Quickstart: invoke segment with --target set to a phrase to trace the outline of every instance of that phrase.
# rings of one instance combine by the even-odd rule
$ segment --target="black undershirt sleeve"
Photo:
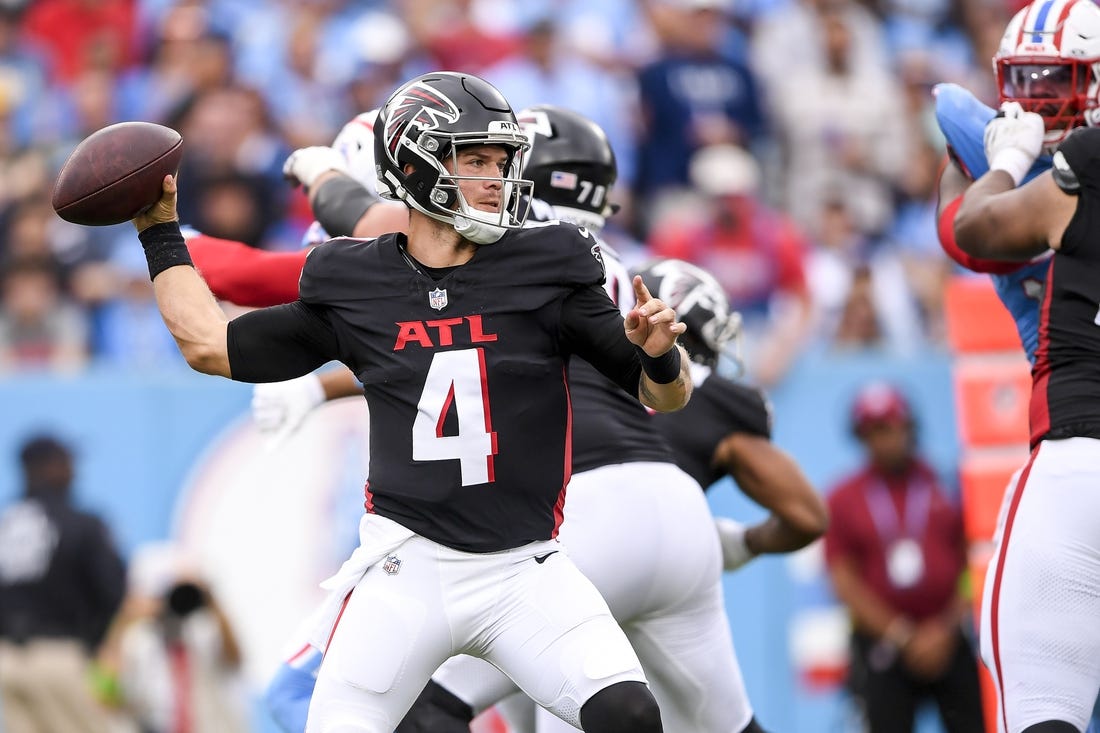
[[[570,351],[586,361],[632,396],[637,398],[642,371],[636,348],[625,336],[622,315],[599,284],[575,290],[563,303],[560,323],[563,342]]]
[[[338,340],[335,331],[325,316],[324,309],[297,302],[248,312],[228,323],[227,344],[232,380],[253,383],[281,381],[301,376],[338,357]]]
[[[379,201],[378,197],[370,192],[363,184],[347,175],[340,174],[326,179],[314,193],[312,200],[312,210],[317,220],[330,236],[352,236],[356,225],[371,206]]]

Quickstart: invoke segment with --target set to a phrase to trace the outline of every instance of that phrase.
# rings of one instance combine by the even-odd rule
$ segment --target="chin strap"
[[[464,238],[477,244],[485,245],[495,243],[509,230],[505,227],[488,223],[475,218],[455,213],[453,220],[453,228]]]

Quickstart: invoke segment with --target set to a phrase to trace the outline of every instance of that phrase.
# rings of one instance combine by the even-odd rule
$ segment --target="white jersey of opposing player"
[[[347,174],[362,184],[374,195],[378,193],[374,154],[374,126],[379,110],[374,109],[358,115],[347,123],[337,135],[331,147],[343,156],[347,164]],[[313,221],[303,238],[302,247],[314,246],[331,238],[318,221]]]

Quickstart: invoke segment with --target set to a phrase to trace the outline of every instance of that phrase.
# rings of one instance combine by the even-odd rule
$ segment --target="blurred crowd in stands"
[[[718,277],[743,315],[751,377],[775,385],[798,356],[812,351],[881,349],[895,354],[935,347],[942,342],[941,291],[951,269],[935,241],[934,190],[943,144],[933,117],[932,85],[943,80],[961,84],[995,105],[990,59],[1018,0],[77,0],[1,0],[0,5],[0,369],[78,369],[94,361],[131,369],[183,364],[154,307],[143,258],[130,226],[86,228],[64,223],[51,211],[50,194],[57,171],[77,142],[103,126],[123,120],[148,120],[175,127],[184,136],[182,219],[203,232],[272,250],[296,248],[311,219],[305,197],[282,180],[282,163],[296,147],[329,143],[351,116],[379,105],[398,83],[426,70],[472,71],[497,85],[516,109],[543,102],[574,108],[604,126],[618,153],[621,183],[611,196],[621,207],[607,235],[630,263],[656,253],[697,261]]]

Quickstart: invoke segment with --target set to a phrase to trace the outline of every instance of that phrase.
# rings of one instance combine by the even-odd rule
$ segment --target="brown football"
[[[160,199],[163,178],[167,174],[175,174],[183,154],[182,135],[170,128],[149,122],[133,121],[115,124],[101,129],[84,139],[72,152],[59,173],[53,192],[52,203],[54,209],[62,219],[82,225],[101,226],[123,223],[133,218]]]

